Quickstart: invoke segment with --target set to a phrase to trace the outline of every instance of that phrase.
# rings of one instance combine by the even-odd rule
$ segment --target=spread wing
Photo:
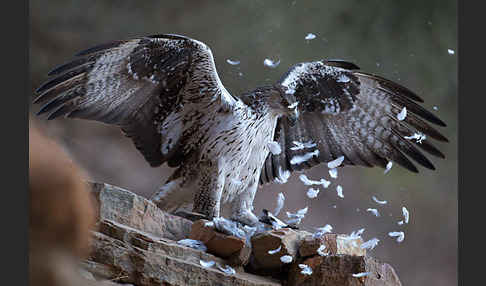
[[[216,72],[213,56],[209,48],[201,42],[178,35],[158,35],[123,41],[117,41],[97,46],[78,53],[74,60],[56,68],[49,73],[52,78],[37,89],[39,95],[33,102],[47,102],[37,114],[49,113],[48,120],[61,116],[94,120],[119,126],[126,135],[131,138],[138,149],[152,166],[158,166],[167,161],[172,165],[177,165],[180,161],[177,142],[181,139],[181,129],[183,122],[182,115],[192,109],[197,109],[199,105],[209,101],[221,100],[221,105],[226,101],[234,100],[223,87]]]
[[[444,122],[418,104],[422,99],[406,88],[384,78],[363,72],[354,64],[341,61],[321,61],[309,63],[296,64],[277,84],[284,91],[289,102],[297,102],[298,119],[294,121],[286,117],[280,118],[277,124],[274,140],[280,144],[282,151],[279,155],[269,154],[261,172],[260,183],[272,182],[286,171],[298,171],[310,168],[321,163],[325,163],[344,156],[343,165],[377,166],[385,167],[390,160],[413,172],[419,172],[412,160],[429,169],[434,169],[433,165],[419,150],[444,158],[443,154],[430,142],[429,137],[441,141],[448,141],[445,137],[427,123],[426,121],[445,127]],[[414,134],[424,134],[427,139],[423,141],[412,139]],[[403,120],[397,119],[404,115],[404,106],[407,114]]]

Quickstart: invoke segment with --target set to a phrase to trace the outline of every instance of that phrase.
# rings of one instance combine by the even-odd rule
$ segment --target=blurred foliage
[[[288,197],[284,210],[294,211],[309,205],[309,213],[302,226],[308,228],[332,224],[335,231],[347,233],[362,227],[366,228],[364,239],[377,237],[382,241],[372,254],[394,266],[404,285],[456,285],[457,277],[457,7],[456,1],[392,1],[380,0],[364,1],[352,0],[330,1],[268,1],[258,0],[216,1],[56,1],[30,1],[31,38],[30,45],[31,86],[33,91],[45,78],[46,71],[67,60],[77,51],[104,42],[151,34],[174,33],[186,35],[202,41],[211,47],[221,79],[229,91],[236,95],[259,86],[276,82],[294,63],[326,58],[339,58],[354,62],[366,71],[378,74],[403,84],[425,99],[424,106],[431,110],[434,105],[438,107],[437,113],[449,126],[440,129],[451,141],[447,144],[437,144],[447,156],[446,160],[432,159],[438,171],[421,170],[421,174],[411,174],[396,166],[385,176],[381,169],[347,168],[339,171],[339,179],[312,201],[305,197],[306,189],[294,175],[287,185],[264,186],[257,195],[256,208],[258,213],[262,207],[273,208],[277,193],[281,191]],[[40,122],[50,135],[56,138],[87,170],[94,179],[122,186],[149,196],[170,174],[169,167],[150,168],[127,139],[116,128],[90,122],[71,120],[57,120],[52,122]],[[411,211],[411,223],[404,226],[397,225],[403,204]],[[405,241],[399,245],[387,235],[388,231],[405,231]],[[328,177],[326,167],[317,167],[307,173],[312,178]],[[273,70],[262,65],[265,58],[280,60],[280,65]],[[337,198],[335,190],[336,183],[343,185],[345,200]],[[389,201],[387,205],[381,206],[371,201],[371,194]],[[365,211],[370,207],[379,209],[383,216],[376,218]],[[242,64],[233,66],[226,63],[226,59],[239,60]],[[317,34],[317,38],[309,41],[303,38],[309,33]],[[448,54],[448,48],[456,51],[454,55]],[[30,106],[34,112],[39,106]]]

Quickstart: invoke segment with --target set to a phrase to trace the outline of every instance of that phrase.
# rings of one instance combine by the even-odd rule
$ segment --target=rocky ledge
[[[184,218],[163,212],[152,202],[129,191],[103,183],[89,183],[98,203],[97,230],[92,232],[92,250],[89,258],[82,263],[82,274],[90,280],[103,281],[141,286],[150,285],[324,285],[402,285],[391,265],[380,262],[366,254],[366,250],[361,248],[362,238],[329,233],[317,237],[306,231],[285,228],[258,233],[247,239],[217,232],[210,222],[202,220],[193,222]],[[203,245],[198,247],[181,243],[186,239],[201,241]]]

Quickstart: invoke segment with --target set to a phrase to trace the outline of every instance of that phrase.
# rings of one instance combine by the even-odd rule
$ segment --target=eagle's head
[[[258,88],[251,92],[243,95],[242,99],[245,103],[259,112],[270,113],[278,117],[282,116],[286,116],[290,118],[298,116],[297,111],[297,104],[293,98],[286,95],[284,90],[282,88],[274,86],[266,86]]]

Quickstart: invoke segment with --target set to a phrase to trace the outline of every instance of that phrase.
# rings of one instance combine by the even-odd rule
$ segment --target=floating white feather
[[[322,246],[321,244],[317,250],[318,255],[323,256],[325,256],[329,254],[324,252],[324,251],[326,248],[326,247],[323,243]]]
[[[219,270],[220,270],[226,274],[230,275],[234,275],[236,272],[233,268],[228,265],[227,265],[224,267],[223,267],[218,264],[217,266]]]
[[[325,188],[327,188],[330,184],[331,182],[324,179],[323,178],[318,181],[312,180],[308,178],[305,174],[301,174],[299,177],[299,178],[304,184],[309,186],[312,185],[321,185]]]
[[[268,254],[272,255],[279,252],[281,249],[281,244],[277,249],[271,250],[268,251]]]
[[[311,40],[316,38],[316,35],[312,33],[308,33],[305,38],[305,40]]]
[[[336,81],[336,82],[340,82],[345,83],[350,81],[349,77],[345,76],[347,75],[341,74]]]
[[[336,168],[333,168],[329,170],[330,177],[333,178],[337,178],[338,174],[338,172]]]
[[[423,140],[426,140],[426,135],[420,132],[417,132],[410,136],[404,136],[405,139],[411,140],[415,139],[417,143],[422,143]]]
[[[279,165],[278,173],[278,177],[275,178],[274,181],[280,184],[284,184],[287,183],[288,179],[290,176],[290,171],[286,170],[284,172],[280,166]]]
[[[284,205],[285,199],[285,198],[284,194],[280,192],[277,196],[277,205],[273,213],[276,217],[279,214]]]
[[[391,237],[397,237],[396,240],[396,241],[400,243],[401,242],[404,240],[404,232],[390,232],[387,234]]]
[[[367,211],[370,212],[377,217],[381,216],[380,215],[379,211],[375,208],[368,208]]]
[[[288,218],[290,218],[290,220],[287,220],[286,223],[291,224],[299,224],[304,217],[308,210],[308,207],[296,211],[298,212],[296,213],[294,213],[286,212]]]
[[[200,260],[200,265],[206,268],[210,268],[211,267],[215,264],[215,261],[208,261]]]
[[[391,161],[389,161],[386,166],[385,169],[384,174],[388,173],[392,167],[393,166],[393,162]]]
[[[406,118],[407,112],[406,106],[405,108],[404,106],[400,113],[397,114],[397,118],[399,121],[403,121]]]
[[[327,163],[328,168],[331,169],[336,168],[341,165],[344,160],[344,156],[341,156],[337,158],[336,159],[331,161]]]
[[[307,197],[312,199],[317,197],[318,193],[319,193],[319,189],[310,188],[307,192]]]
[[[286,213],[289,218],[303,218],[307,212],[308,211],[308,207],[304,207],[306,208],[300,209],[295,213],[286,212]]]
[[[352,274],[352,276],[357,278],[367,276],[371,273],[369,272],[362,272],[360,273]]]
[[[311,270],[313,269],[308,266],[309,265],[304,264],[300,264],[297,266],[302,269],[301,274],[307,275],[311,275],[313,271]]]
[[[273,155],[277,155],[281,153],[281,147],[279,143],[275,141],[271,141],[267,143],[267,145],[270,151]]]
[[[376,248],[376,246],[380,240],[376,238],[373,238],[363,243],[360,248],[363,249],[367,249],[372,250],[375,246]]]
[[[316,146],[318,144],[311,142],[313,141],[304,142],[294,141],[292,142],[295,146],[290,147],[290,149],[294,151],[299,150],[306,148],[311,148]]]
[[[317,238],[322,236],[326,233],[330,233],[332,231],[333,227],[331,225],[327,224],[324,227],[316,228],[316,232],[313,235],[314,238]]]
[[[382,201],[378,199],[374,196],[372,196],[372,199],[377,203],[382,205],[387,204],[387,201],[385,200]]]
[[[404,219],[405,223],[407,223],[408,225],[409,221],[409,214],[410,216],[409,212],[406,207],[402,207],[402,212]]]
[[[226,62],[231,65],[236,65],[240,64],[240,61],[236,60],[233,60],[227,59]]]
[[[280,60],[274,61],[270,59],[266,58],[264,61],[264,65],[271,68],[275,68],[280,64]]]
[[[313,157],[319,155],[319,150],[317,149],[312,152],[307,153],[303,155],[299,155],[293,156],[290,162],[292,165],[299,164],[300,164],[307,161]]]
[[[362,228],[357,231],[353,231],[353,232],[345,238],[348,240],[356,239],[362,236],[360,235],[363,234],[365,230],[365,228]]]
[[[280,257],[281,262],[286,263],[291,263],[293,259],[293,257],[289,255],[285,255]]]
[[[337,194],[339,197],[344,198],[343,191],[342,187],[339,185],[336,187]]]

